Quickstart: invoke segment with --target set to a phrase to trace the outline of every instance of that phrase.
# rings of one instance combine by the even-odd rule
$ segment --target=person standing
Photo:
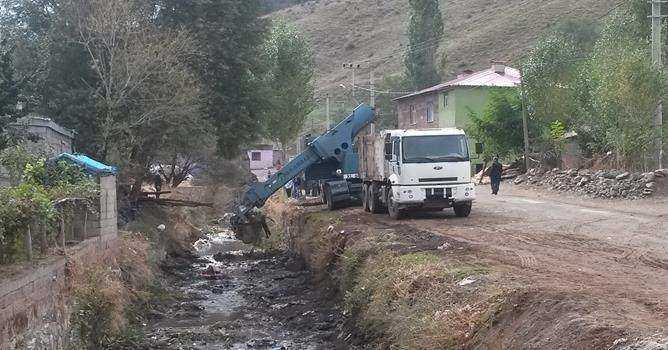
[[[290,199],[292,195],[293,180],[289,180],[284,186],[285,193],[287,198]]]
[[[301,174],[300,175],[294,178],[293,181],[293,188],[292,192],[293,198],[298,199],[301,197],[301,187],[302,183]]]
[[[161,190],[162,188],[162,179],[161,175],[157,172],[156,172],[153,177],[154,186],[155,190],[155,195],[156,199],[159,199]]]
[[[493,195],[498,195],[499,190],[502,176],[503,168],[499,161],[498,157],[494,157],[494,159],[491,168],[490,175],[491,187]]]

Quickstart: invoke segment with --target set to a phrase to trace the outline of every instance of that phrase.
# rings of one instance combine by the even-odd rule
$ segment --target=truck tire
[[[454,211],[457,217],[468,217],[470,214],[472,208],[472,204],[471,202],[467,202],[462,204],[458,204],[454,206]]]
[[[326,186],[324,192],[324,194],[327,206],[330,211],[332,211],[336,209],[337,208],[337,204],[333,201],[331,193],[331,190],[329,186]]]
[[[389,188],[387,197],[388,199],[388,212],[390,217],[395,220],[399,220],[403,218],[404,214],[404,211],[398,208],[398,207],[394,201],[393,198],[392,190],[390,189]]]
[[[374,214],[379,214],[383,212],[380,201],[379,196],[379,190],[377,185],[373,183],[368,186],[369,201],[368,204],[370,212]]]
[[[368,184],[363,184],[362,187],[362,205],[365,212],[370,212],[369,199],[369,188]]]

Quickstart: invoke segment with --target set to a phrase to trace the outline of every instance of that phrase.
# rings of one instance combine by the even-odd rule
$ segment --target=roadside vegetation
[[[564,134],[571,132],[576,133],[575,139],[588,158],[610,152],[614,156],[613,167],[648,170],[654,166],[656,150],[655,141],[659,136],[658,129],[654,125],[654,116],[659,100],[668,96],[665,73],[653,67],[650,52],[650,27],[647,18],[650,13],[650,3],[638,0],[627,0],[599,22],[571,20],[562,23],[544,35],[521,62],[530,128],[530,139],[534,152],[545,155],[553,154],[557,160],[564,149]],[[522,146],[521,139],[514,137],[506,144],[506,138],[497,131],[485,130],[484,120],[478,119],[473,126],[474,131],[492,140],[493,148],[502,155],[512,155]],[[502,109],[507,101],[492,99],[487,109]],[[520,117],[516,111],[512,115],[514,121]],[[664,143],[668,140],[664,130]],[[668,32],[668,24],[663,31]]]
[[[74,349],[135,349],[142,341],[141,328],[145,325],[150,311],[174,297],[160,284],[157,253],[159,249],[143,234],[123,232],[118,251],[109,264],[89,265],[79,261],[69,261],[68,266],[70,286],[73,296],[71,330],[72,337],[70,347]]]
[[[30,235],[35,242],[34,246],[39,248],[39,254],[47,255],[54,247],[62,247],[63,238],[61,228],[70,217],[70,210],[58,203],[75,197],[84,206],[83,211],[95,212],[99,189],[96,182],[77,167],[64,162],[47,163],[46,159],[31,151],[28,144],[19,144],[0,151],[0,165],[10,170],[11,186],[0,188],[0,264],[9,264],[31,259],[33,254],[32,243],[25,239]]]

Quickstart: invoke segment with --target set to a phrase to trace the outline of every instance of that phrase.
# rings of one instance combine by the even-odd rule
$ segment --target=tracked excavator
[[[303,173],[320,183],[322,199],[331,209],[351,200],[361,199],[362,182],[357,175],[358,164],[357,149],[354,142],[357,135],[374,120],[374,109],[363,104],[355,108],[351,114],[334,127],[308,143],[303,151],[265,182],[259,182],[249,185],[238,200],[235,212],[230,221],[233,230],[239,239],[247,243],[255,242],[263,230],[268,237],[270,232],[264,215],[260,209],[272,195],[278,191],[288,182]]]

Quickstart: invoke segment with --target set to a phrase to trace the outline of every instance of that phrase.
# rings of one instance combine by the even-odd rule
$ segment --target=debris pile
[[[653,195],[657,189],[657,183],[668,179],[668,169],[661,169],[651,172],[641,173],[616,170],[603,170],[573,169],[565,170],[556,168],[548,171],[535,168],[529,170],[526,174],[516,177],[513,182],[517,185],[522,184],[537,186],[545,186],[551,190],[562,192],[568,192],[600,198],[640,199]]]

